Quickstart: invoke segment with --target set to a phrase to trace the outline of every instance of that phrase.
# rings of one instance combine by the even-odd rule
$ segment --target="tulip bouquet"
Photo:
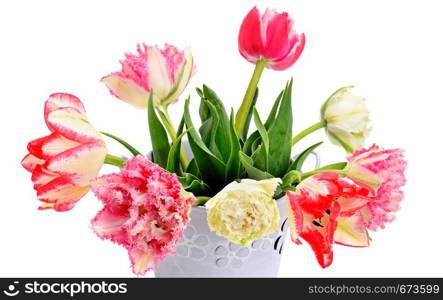
[[[195,90],[199,98],[199,126],[190,112],[191,96],[184,101],[184,111],[179,124],[174,124],[168,113],[168,106],[177,102],[196,70],[190,48],[180,50],[168,43],[164,47],[139,45],[135,54],[127,53],[121,62],[121,70],[105,76],[101,79],[113,96],[137,108],[146,109],[152,149],[149,155],[145,155],[119,137],[96,129],[88,121],[83,103],[75,96],[63,93],[52,94],[44,105],[44,119],[51,134],[28,143],[29,154],[22,160],[23,167],[31,173],[38,200],[44,202],[38,209],[52,209],[58,212],[70,210],[90,189],[103,204],[103,208],[92,221],[92,228],[98,237],[110,240],[128,249],[134,273],[141,274],[155,267],[166,255],[174,253],[174,248],[190,221],[190,213],[194,206],[205,206],[207,210],[207,224],[212,231],[233,243],[247,245],[279,229],[280,212],[276,199],[284,199],[292,241],[299,245],[303,239],[311,246],[321,267],[325,268],[333,262],[333,243],[355,247],[368,247],[370,241],[368,230],[374,231],[392,221],[403,197],[401,188],[405,183],[404,172],[407,164],[400,149],[387,150],[375,145],[368,148],[362,147],[369,132],[369,114],[364,98],[354,94],[351,87],[342,87],[335,92],[321,105],[319,121],[298,134],[293,134],[292,95],[293,81],[289,81],[276,98],[270,111],[264,120],[257,110],[259,100],[258,85],[263,69],[284,70],[292,66],[300,56],[305,44],[305,35],[296,33],[290,15],[268,9],[262,14],[254,7],[243,20],[238,37],[239,54],[256,66],[238,111],[228,110],[214,91],[205,85]],[[292,148],[303,138],[322,127],[331,142],[343,148],[348,156],[345,161],[302,172],[305,160],[321,143],[314,144],[292,158]],[[108,153],[104,138],[110,138],[122,144],[133,156],[128,159]],[[103,163],[118,166],[115,173],[98,176]]]

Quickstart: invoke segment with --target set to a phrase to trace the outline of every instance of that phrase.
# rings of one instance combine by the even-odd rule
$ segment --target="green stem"
[[[346,167],[347,163],[348,162],[341,162],[337,163],[326,165],[318,169],[327,169],[342,170]]]
[[[265,67],[268,61],[262,59],[257,60],[254,72],[251,78],[247,89],[241,105],[236,115],[235,122],[235,128],[238,135],[240,137],[244,127],[248,112],[249,112],[258,83]]]
[[[319,173],[328,172],[334,172],[341,175],[346,176],[346,171],[342,170],[334,169],[327,169],[323,167],[315,170],[304,173],[301,176],[301,180],[303,180],[311,176]]]
[[[197,206],[204,205],[210,198],[211,197],[203,196],[198,196],[197,195],[196,200],[193,205],[193,206]]]
[[[115,166],[122,168],[123,168],[125,164],[125,160],[117,156],[111,155],[112,154],[107,154],[105,158],[105,159],[104,163],[107,164]]]
[[[307,128],[292,138],[292,145],[294,145],[303,138],[313,132],[324,127],[327,124],[323,121],[321,121]]]
[[[163,106],[160,108],[158,108],[160,116],[173,143],[175,141],[177,137],[177,133],[171,120],[168,111],[167,107]],[[180,160],[183,170],[187,170],[186,169],[189,163],[184,147],[181,144],[180,151]]]

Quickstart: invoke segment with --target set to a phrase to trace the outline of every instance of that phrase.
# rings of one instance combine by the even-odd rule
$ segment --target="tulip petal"
[[[137,108],[143,109],[147,107],[147,100],[149,97],[149,92],[144,88],[140,85],[135,82],[129,77],[125,77],[116,73],[114,73],[109,75],[102,78],[101,80],[107,87],[112,95],[113,95],[119,99],[132,105]]]
[[[37,196],[40,201],[47,202],[51,204],[44,205],[39,209],[45,209],[52,208],[57,211],[66,211],[72,209],[77,202],[88,192],[89,188],[88,186],[76,186],[74,185],[64,178],[59,177],[42,186],[37,190]]]
[[[286,12],[279,14],[275,12],[271,12],[267,9],[262,19],[262,23],[269,14],[267,25],[262,24],[266,31],[265,35],[266,39],[264,45],[264,54],[265,58],[273,61],[278,60],[288,55],[288,53],[291,49],[289,47],[289,36],[291,28],[292,21],[289,16]]]
[[[107,151],[106,146],[101,142],[95,143],[85,144],[61,153],[49,159],[44,166],[48,171],[64,176],[70,179],[73,184],[81,186],[89,185],[90,180],[97,175],[104,161]]]
[[[91,221],[92,227],[97,236],[103,239],[110,239],[114,242],[123,245],[127,245],[126,238],[126,231],[122,228],[125,223],[128,219],[120,214],[116,214],[105,208],[97,214],[95,218]]]
[[[267,67],[274,70],[284,70],[288,68],[294,64],[297,60],[301,54],[304,48],[305,44],[305,37],[304,33],[303,33],[298,36],[299,40],[298,41],[293,47],[291,51],[287,56],[280,60],[274,61],[268,64]]]
[[[329,215],[325,215],[322,219],[322,226],[317,226],[312,222],[305,222],[303,228],[303,232],[299,235],[307,242],[308,242],[314,252],[318,262],[323,269],[331,265],[333,260],[333,255],[332,246],[334,234],[337,226],[337,218],[339,214],[340,209],[340,205],[336,202],[334,202],[330,210]],[[305,216],[306,219],[310,219],[308,218]]]
[[[365,247],[369,246],[369,237],[366,228],[365,223],[361,214],[358,212],[353,215],[345,217],[341,216],[337,218],[337,227],[334,236],[334,241],[339,244],[347,246],[358,247]]]
[[[184,89],[185,89],[194,73],[195,66],[194,65],[193,57],[189,48],[184,49],[184,58],[180,69],[175,82],[174,86],[166,98],[162,100],[162,104],[167,104],[175,101],[182,93]]]
[[[71,108],[61,108],[56,110],[49,113],[46,120],[50,129],[58,133],[68,139],[75,141],[79,143],[88,143],[101,141],[101,136],[99,132],[92,126],[86,118],[75,109]]]
[[[55,94],[51,94],[47,101],[45,102],[44,115],[46,120],[48,115],[48,114],[60,108],[64,108],[68,107],[76,109],[81,115],[86,116],[85,108],[84,107],[81,101],[75,96],[70,94],[64,93],[53,93]]]
[[[255,6],[247,15],[244,19],[241,25],[238,39],[239,49],[242,56],[249,61],[254,63],[262,55],[264,47],[262,37],[262,23],[259,11]]]
[[[301,208],[295,200],[292,192],[287,192],[287,201],[286,206],[288,221],[290,232],[291,239],[294,243],[299,244],[301,244],[299,237],[303,227],[303,217]]]
[[[148,47],[148,65],[150,86],[155,88],[154,93],[159,99],[161,101],[167,97],[172,87],[172,83],[170,74],[165,57],[164,57],[159,49],[155,46]]]
[[[27,171],[32,172],[33,172],[35,168],[39,165],[42,165],[45,161],[36,157],[35,156],[31,154],[27,154],[23,159],[21,162],[21,164]]]
[[[31,179],[34,184],[34,189],[38,190],[40,187],[48,183],[57,177],[58,177],[58,174],[53,173],[46,170],[41,166],[37,166],[32,173],[32,175]]]
[[[143,249],[139,249],[138,247],[134,247],[134,248],[129,249],[129,255],[132,265],[133,272],[138,275],[143,275],[147,272],[146,271],[151,269],[155,267],[155,256]]]
[[[52,133],[51,135],[31,141],[28,145],[28,149],[30,153],[37,157],[45,160],[60,153],[65,151],[76,147],[80,145],[79,143],[67,139],[61,135],[57,133]]]

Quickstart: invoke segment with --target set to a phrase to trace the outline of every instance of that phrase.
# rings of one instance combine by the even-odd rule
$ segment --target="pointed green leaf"
[[[222,159],[222,157],[217,145],[217,137],[219,126],[219,116],[217,111],[215,107],[212,103],[207,100],[201,100],[205,102],[205,106],[209,109],[209,117],[204,121],[199,130],[201,138],[205,144],[211,151],[214,154],[219,158]]]
[[[255,107],[253,108],[254,120],[254,121],[261,138],[261,145],[263,145],[260,152],[258,152],[258,155],[256,160],[254,160],[254,165],[258,168],[262,170],[267,171],[269,170],[269,139],[268,134],[265,128]]]
[[[105,132],[101,132],[101,134],[105,135],[113,139],[118,142],[122,145],[128,150],[135,156],[140,155],[138,154],[142,154],[141,153],[128,143],[122,139],[118,137],[111,134]]]
[[[234,118],[234,112],[235,111],[231,110],[230,125],[231,147],[230,152],[230,156],[227,163],[226,168],[226,172],[225,183],[231,182],[235,179],[239,178],[240,168],[240,162],[239,153],[241,149],[240,142],[235,130]]]
[[[274,103],[270,113],[264,125],[267,130],[272,126],[275,120],[276,114],[278,110],[281,100],[284,91],[281,91]],[[256,144],[256,140],[260,138],[260,135],[258,131],[254,131],[245,142],[243,148],[243,152],[248,155],[251,155],[253,151],[253,146],[255,142]]]
[[[183,176],[179,176],[178,178],[183,187],[186,191],[191,192],[196,196],[200,196],[202,195],[207,196],[211,196],[214,194],[210,187],[205,183],[201,180],[192,174],[188,173],[184,173]]]
[[[148,101],[148,107],[147,111],[148,117],[148,122],[151,139],[153,156],[154,162],[158,164],[163,168],[165,168],[167,164],[169,149],[170,151],[170,146],[168,138],[166,131],[158,117],[155,111],[153,101],[153,94],[151,91]]]
[[[186,169],[186,173],[189,173],[194,175],[199,178],[201,177],[201,175],[196,162],[195,159],[192,159],[188,165]]]
[[[302,152],[298,155],[297,156],[288,169],[288,172],[293,170],[300,171],[301,171],[303,165],[306,159],[312,151],[313,151],[324,142],[319,142],[309,147]]]
[[[222,185],[224,183],[219,179],[224,178],[225,174],[225,164],[210,151],[206,146],[194,128],[190,115],[189,110],[189,103],[190,99],[188,98],[185,103],[184,117],[187,128],[191,128],[188,133],[188,138],[190,146],[194,155],[195,160],[203,180],[212,186]]]
[[[219,125],[217,129],[216,140],[217,148],[220,152],[223,162],[227,162],[229,158],[231,145],[230,144],[231,140],[230,133],[230,124],[228,116],[222,102],[214,91],[205,85],[203,85],[203,90],[204,98],[214,105],[218,114],[219,121]]]
[[[258,169],[253,166],[253,160],[248,156],[242,152],[240,151],[239,153],[241,162],[244,167],[245,168],[249,178],[257,180],[267,179],[269,178],[273,178],[274,176],[264,171]]]
[[[268,131],[269,139],[269,161],[271,162],[269,166],[269,172],[276,177],[281,177],[285,174],[290,162],[292,145],[292,102],[292,78],[284,91],[278,113],[272,126]]]
[[[170,149],[168,156],[168,158],[166,170],[171,173],[175,173],[180,176],[182,172],[181,173],[180,162],[181,140],[183,136],[187,134],[192,128],[191,128],[181,133],[176,139],[173,143]]]

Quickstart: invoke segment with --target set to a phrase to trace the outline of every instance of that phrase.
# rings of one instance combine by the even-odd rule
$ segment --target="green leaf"
[[[181,140],[183,136],[187,134],[192,128],[191,128],[181,133],[176,139],[173,143],[170,149],[168,156],[168,158],[166,170],[171,173],[175,173],[180,176],[182,172],[181,170],[180,163],[180,162]]]
[[[188,173],[184,173],[183,176],[179,176],[178,178],[184,189],[189,192],[192,192],[195,196],[206,195],[210,196],[214,194],[210,187],[205,183],[201,180],[192,174]]]
[[[184,116],[186,126],[190,129],[188,133],[188,138],[190,146],[194,155],[194,158],[197,165],[200,173],[203,180],[212,186],[218,186],[223,185],[222,179],[224,178],[225,174],[225,164],[209,150],[200,137],[197,132],[194,128],[190,115],[189,110],[189,103],[190,99],[188,98],[185,103]]]
[[[312,151],[313,151],[324,142],[319,142],[309,147],[299,154],[289,167],[287,171],[293,171],[291,170],[301,171],[303,165],[306,159]]]
[[[241,138],[244,142],[247,138],[249,129],[253,113],[253,108],[254,108],[258,98],[259,89],[257,87],[254,94],[250,108],[246,117],[244,125],[241,136]]]
[[[262,143],[260,144],[263,146],[260,151],[259,151],[256,159],[254,159],[254,165],[258,168],[262,170],[268,171],[269,169],[269,139],[268,134],[265,128],[255,107],[253,108],[254,120],[254,121],[261,138]]]
[[[267,120],[266,120],[264,125],[266,129],[269,129],[273,124],[275,120],[278,108],[279,108],[284,92],[284,90],[280,92],[277,98],[274,103],[270,113],[268,116]]]
[[[295,170],[291,170],[283,176],[282,181],[281,187],[282,191],[291,190],[295,190],[295,187],[293,187],[293,184],[297,182],[297,183],[301,181],[302,177],[302,173],[299,171]]]
[[[100,133],[111,138],[118,142],[122,145],[128,150],[135,156],[140,155],[138,154],[142,154],[141,153],[128,143],[122,139],[111,134],[104,132],[102,132]]]
[[[209,115],[207,119],[203,122],[199,130],[201,138],[205,144],[218,158],[223,159],[218,148],[216,140],[218,132],[219,124],[219,118],[218,113],[215,107],[212,103],[207,100],[201,100],[205,102],[205,106],[209,109]]]
[[[206,102],[206,100],[203,95],[203,92],[199,89],[197,89],[201,92],[199,94],[201,97],[199,111],[199,113],[202,125],[206,120],[208,120],[210,117],[210,110],[208,106],[205,102]]]
[[[269,172],[276,177],[281,177],[285,174],[290,162],[291,155],[292,141],[292,96],[291,98],[292,90],[292,78],[286,87],[282,98],[278,113],[272,126],[268,131],[269,139],[269,159],[270,163],[269,168]]]
[[[230,144],[231,140],[230,133],[230,124],[229,119],[223,104],[214,91],[205,85],[203,85],[203,92],[204,98],[208,100],[209,102],[213,104],[216,109],[218,115],[219,121],[219,125],[217,129],[216,140],[217,148],[220,152],[223,162],[227,162],[229,158],[231,145]]]
[[[147,108],[149,130],[151,138],[153,157],[154,162],[158,164],[163,168],[166,168],[170,146],[167,133],[161,122],[158,117],[155,111],[153,101],[153,94],[151,91],[148,101],[148,110]]]
[[[243,146],[243,152],[248,155],[251,155],[253,151],[252,148],[257,139],[260,139],[260,135],[258,131],[254,131],[245,142]]]
[[[278,96],[274,103],[270,113],[264,125],[266,129],[269,129],[273,124],[275,120],[276,114],[280,104],[282,96],[284,92],[283,90]],[[253,147],[254,143],[258,143],[255,141],[260,138],[260,134],[259,134],[258,130],[253,132],[245,142],[243,148],[243,152],[248,155],[251,155],[253,151]]]
[[[234,112],[235,111],[231,110],[230,125],[231,147],[230,152],[230,156],[226,165],[226,172],[225,183],[228,183],[240,177],[240,162],[239,153],[241,149],[241,145],[235,130],[234,118]]]
[[[195,176],[200,178],[201,176],[201,175],[196,162],[195,159],[192,159],[188,165],[186,169],[186,172],[191,174],[195,175]]]
[[[253,160],[248,156],[244,153],[240,151],[239,153],[240,159],[240,161],[246,170],[248,177],[256,180],[260,180],[264,179],[273,178],[274,176],[264,171],[258,169],[253,166]]]

